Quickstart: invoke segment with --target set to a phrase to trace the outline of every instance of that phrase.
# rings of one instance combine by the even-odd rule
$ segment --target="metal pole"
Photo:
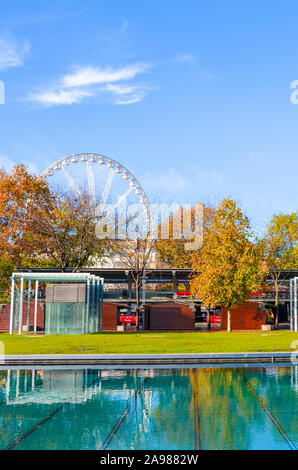
[[[6,391],[6,401],[7,405],[9,403],[10,389],[10,383],[11,371],[9,368],[7,372]]]
[[[35,388],[35,371],[33,368],[32,373],[32,390],[36,389]]]
[[[10,325],[9,332],[11,336],[13,333],[13,329],[14,311],[14,301],[15,283],[15,278],[16,277],[12,276],[11,281],[11,295],[10,314]]]
[[[20,336],[22,332],[23,314],[23,302],[24,284],[24,279],[22,276],[21,280],[20,295],[19,318],[19,324],[18,333]]]
[[[100,296],[100,279],[97,279],[97,287],[96,304],[96,318],[99,323],[99,312]],[[99,328],[98,327],[99,326],[97,322],[97,330],[97,332]]]
[[[89,331],[89,320],[90,298],[90,279],[88,279],[87,282],[86,305],[86,325],[85,329],[87,335]]]
[[[298,295],[297,288],[297,283],[298,277],[295,277],[294,280],[294,331],[297,332],[298,330],[298,317],[297,306],[298,308],[297,301],[297,293]]]
[[[96,282],[95,277],[93,277],[92,282],[92,331],[93,329],[92,334],[94,331],[95,313],[95,280]]]
[[[142,279],[142,317],[142,328],[144,331],[145,327],[145,313],[146,295],[146,277],[147,279],[146,272],[146,268],[144,268]]]
[[[293,286],[294,280],[292,279],[290,279],[290,331],[293,331]]]
[[[103,303],[104,289],[103,280],[101,277],[100,281],[101,287],[101,291],[100,308],[100,330],[102,333],[103,329]]]
[[[38,293],[39,287],[39,283],[38,279],[35,283],[35,298],[34,315],[34,334],[38,333],[37,332],[37,321],[38,303]]]
[[[27,304],[27,334],[29,334],[30,328],[30,316],[31,298],[31,280],[29,280],[28,283],[28,287]]]
[[[20,374],[20,369],[18,369],[17,372],[17,376],[16,391],[16,397],[20,396],[19,395],[19,390]]]

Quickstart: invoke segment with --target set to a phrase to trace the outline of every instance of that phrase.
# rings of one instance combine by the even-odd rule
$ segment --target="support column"
[[[38,293],[39,287],[39,283],[38,279],[35,283],[35,298],[34,315],[34,334],[38,333],[37,332],[37,321],[38,303]]]
[[[100,308],[100,330],[102,333],[103,329],[103,307],[104,289],[103,278],[101,278],[100,283],[101,287],[100,292],[101,290]]]
[[[99,330],[100,323],[99,314],[100,299],[100,279],[97,279],[96,290],[97,290],[96,295],[96,318],[98,322],[97,325],[97,329]]]
[[[93,329],[92,334],[94,331],[95,313],[95,281],[96,281],[94,277],[92,280],[92,331]]]
[[[10,323],[9,334],[11,335],[13,334],[13,330],[14,312],[14,302],[15,284],[15,278],[16,277],[12,276],[11,281],[11,294],[10,313]]]
[[[28,287],[27,304],[27,334],[29,334],[30,328],[30,316],[31,298],[31,280],[29,280],[28,283]]]
[[[88,334],[89,330],[89,320],[90,302],[90,279],[87,279],[87,284],[86,301],[86,318],[85,333]]]
[[[17,369],[17,374],[16,389],[16,397],[20,396],[19,395],[20,387],[20,369]]]
[[[20,295],[19,316],[19,324],[18,333],[20,336],[22,332],[23,314],[23,303],[24,285],[24,279],[22,276],[21,280]]]
[[[10,383],[11,371],[9,368],[7,372],[6,385],[6,401],[7,405],[9,403],[10,391]]]
[[[297,332],[298,330],[298,303],[297,298],[298,294],[297,290],[298,286],[297,281],[298,281],[298,277],[295,277],[294,280],[294,331]]]
[[[173,272],[172,270],[173,282],[173,294],[177,294],[176,293],[178,289],[177,288],[177,277],[175,269]]]

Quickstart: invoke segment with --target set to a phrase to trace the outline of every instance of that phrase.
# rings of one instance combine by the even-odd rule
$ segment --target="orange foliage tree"
[[[187,242],[191,243],[194,239],[178,239],[174,238],[173,219],[173,214],[169,219],[169,235],[168,239],[158,239],[156,243],[156,248],[159,255],[160,265],[164,267],[164,265],[177,268],[191,268],[192,264],[192,257],[195,250],[185,249]],[[215,211],[213,207],[208,207],[204,205],[203,208],[203,230],[205,231],[211,223]],[[189,220],[185,221],[182,216],[182,208],[180,208],[178,213],[180,221],[180,230],[182,234],[185,224],[191,222],[191,218],[194,218],[194,209],[188,212]],[[159,228],[159,232],[161,232],[163,223]]]
[[[36,176],[30,173],[24,165],[16,165],[11,173],[7,173],[4,169],[0,169],[0,253],[5,256],[9,256],[15,262],[20,262],[25,256],[34,256],[36,253],[36,240],[31,235],[36,230],[32,221],[38,216],[48,211],[52,200],[52,196],[49,188],[45,180],[41,177]]]

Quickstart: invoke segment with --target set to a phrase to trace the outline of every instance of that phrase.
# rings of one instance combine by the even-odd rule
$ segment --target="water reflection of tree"
[[[159,393],[158,404],[155,408],[154,415],[157,430],[172,447],[181,448],[192,446],[196,448],[223,449],[249,449],[256,438],[255,432],[259,433],[261,438],[264,429],[268,423],[268,419],[255,398],[250,392],[242,378],[242,374],[247,372],[243,369],[232,369],[204,368],[202,369],[183,369],[179,380],[179,374],[171,377],[171,384],[174,385],[170,393]],[[265,369],[260,368],[254,376],[248,377],[255,389],[261,385],[266,375]],[[187,431],[193,429],[192,433]],[[274,393],[274,386],[271,391]]]
[[[80,384],[77,389],[78,401],[75,394],[72,398],[73,402],[59,403],[60,402],[47,403],[40,401],[24,403],[16,399],[8,406],[3,404],[0,411],[0,448],[4,448],[13,442],[39,422],[57,410],[59,411],[23,441],[17,448],[27,447],[38,449],[96,449],[100,447],[126,406],[128,398],[134,394],[134,389],[138,386],[140,379],[128,371],[120,377],[112,372],[101,380],[96,371],[89,370],[88,375],[88,383],[87,392],[101,383],[101,388],[95,390],[93,395],[87,396],[86,400],[82,400],[82,388]],[[20,398],[26,397],[23,385],[25,376],[24,371],[20,371]],[[11,381],[11,398],[16,397],[16,380]],[[38,399],[38,388],[32,393],[36,394]],[[53,390],[49,388],[49,399]]]
[[[171,447],[178,449],[187,449],[194,448],[194,439],[192,431],[194,427],[193,418],[193,413],[191,405],[192,386],[187,375],[176,371],[167,371],[167,377],[162,384],[159,376],[158,381],[159,392],[158,395],[158,403],[154,410],[155,428],[155,433],[161,436],[169,443]],[[169,380],[169,374],[171,377]]]
[[[196,424],[198,433],[200,434],[202,443],[202,448],[210,448],[210,443],[213,448],[221,448],[227,445],[231,449],[247,447],[247,425],[252,417],[253,411],[252,400],[243,383],[242,378],[237,369],[217,369],[209,368],[207,369],[191,369],[189,372],[189,377],[193,387],[193,398],[191,403],[193,411],[198,417]],[[211,441],[206,443],[206,438]],[[237,428],[235,425],[237,420]]]
[[[256,439],[260,439],[259,446],[263,445],[262,436],[267,426],[273,426],[255,398],[246,385],[243,379],[243,373],[271,410],[281,411],[286,409],[286,401],[295,409],[295,400],[293,400],[293,390],[287,386],[279,390],[276,386],[276,375],[272,381],[272,386],[268,381],[268,374],[264,368],[251,371],[244,369],[211,369],[193,369],[188,372],[194,390],[192,404],[193,410],[197,409],[199,413],[198,431],[201,431],[202,448],[221,449],[248,449],[256,445]],[[290,424],[293,433],[296,425],[294,414]],[[283,394],[283,401],[275,402],[277,397],[281,398]],[[289,374],[289,370],[280,373]],[[193,402],[198,399],[198,403]]]
[[[297,390],[290,386],[290,368],[270,369],[234,369],[204,368],[199,369],[167,370],[151,371],[150,374],[138,371],[112,371],[105,376],[97,378],[97,371],[88,371],[88,386],[101,384],[96,393],[85,402],[65,404],[59,413],[44,426],[34,432],[31,438],[25,440],[23,445],[55,449],[68,448],[95,449],[100,447],[126,407],[130,396],[132,400],[132,405],[128,415],[112,443],[117,448],[127,448],[128,444],[137,448],[155,448],[162,444],[163,448],[186,449],[198,448],[207,449],[250,449],[265,432],[271,432],[273,426],[242,378],[243,374],[271,411],[279,413],[278,418],[288,433],[297,434],[296,412],[297,406]],[[51,404],[40,403],[28,404],[16,403],[7,407],[4,400],[0,410],[0,445],[8,444],[57,407],[57,403]],[[135,399],[135,393],[138,389],[146,376],[145,390]],[[21,390],[23,390],[24,373],[20,373]],[[0,388],[5,395],[5,377]],[[11,385],[12,396],[15,380]],[[281,439],[277,433],[276,438]]]
[[[259,397],[289,435],[297,435],[297,416],[298,390],[293,383],[291,385],[291,374],[296,374],[295,368],[283,367],[266,368],[266,372],[262,374],[257,374],[252,371],[247,377],[255,390]]]

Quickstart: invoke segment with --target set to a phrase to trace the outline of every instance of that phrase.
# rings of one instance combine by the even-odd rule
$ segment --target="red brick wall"
[[[180,305],[172,302],[170,303],[165,303],[157,304],[150,306],[150,313],[149,326],[151,330],[194,330],[194,319],[195,321],[194,311],[185,305]]]
[[[117,304],[112,304],[104,302],[103,313],[103,330],[117,330]],[[9,332],[10,308],[10,304],[5,304],[0,312],[0,332]],[[42,305],[39,301],[38,303],[37,326],[38,330],[44,330],[44,313]],[[33,326],[34,320],[34,301],[32,301],[30,307],[30,325]],[[23,325],[27,325],[27,303],[28,302],[24,301],[23,318]],[[19,313],[17,309],[17,311],[15,311],[15,315]]]
[[[0,331],[5,332],[9,331],[10,311],[10,304],[5,304],[2,308],[0,312]],[[44,313],[42,305],[39,301],[38,303],[37,318],[37,330],[44,330]],[[30,301],[30,326],[33,326],[34,322],[34,301]],[[24,300],[23,315],[23,325],[27,325],[27,308],[28,302]],[[14,315],[19,315],[19,310],[15,308]]]
[[[117,312],[118,304],[114,304],[106,302],[104,302],[103,305],[103,330],[117,330]]]
[[[266,320],[265,311],[261,309],[257,302],[245,302],[244,304],[238,307],[232,308],[231,317],[232,315],[232,330],[254,330],[261,329],[261,325],[265,324]],[[227,329],[227,308],[222,308],[222,329],[225,330]]]

